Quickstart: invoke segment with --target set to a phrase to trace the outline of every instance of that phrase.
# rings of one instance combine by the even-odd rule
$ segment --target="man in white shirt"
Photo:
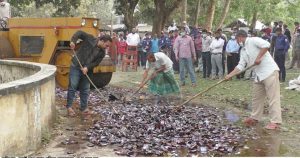
[[[262,117],[264,109],[264,104],[266,96],[268,98],[269,108],[269,112],[271,117],[270,122],[265,128],[268,129],[277,129],[282,122],[281,112],[280,97],[279,69],[277,65],[268,51],[270,43],[258,37],[247,37],[247,33],[243,30],[239,30],[236,36],[238,42],[242,48],[241,51],[241,55],[239,63],[233,71],[224,78],[229,80],[230,78],[244,69],[248,66],[255,64],[254,71],[256,74],[255,80],[253,85],[252,106],[252,112],[250,117],[244,120],[245,125],[255,125]]]
[[[176,24],[175,26],[173,22],[168,28],[168,32],[169,34],[172,30],[173,32],[178,29],[176,26]]]
[[[140,37],[138,33],[136,33],[136,28],[133,28],[132,31],[132,33],[128,34],[127,37],[126,41],[128,46],[135,46],[135,47],[139,44],[140,40]]]
[[[0,0],[0,18],[10,18],[11,16],[11,11],[10,4],[4,0]]]
[[[188,26],[186,21],[183,21],[183,26],[186,33],[187,34],[189,35],[191,31],[190,30],[189,26]]]
[[[222,57],[224,42],[225,42],[221,37],[221,33],[218,31],[216,31],[215,34],[215,38],[213,39],[211,45],[210,43],[211,56],[212,74],[211,78],[214,79],[218,78],[222,78],[223,76],[223,68],[222,61],[223,63]],[[217,70],[218,68],[218,74],[216,74]]]
[[[154,70],[154,71],[150,77],[149,92],[155,95],[161,96],[172,93],[179,93],[179,88],[178,84],[175,79],[173,69],[173,63],[171,60],[165,53],[161,52],[156,52],[158,53],[150,53],[147,57],[146,69],[144,73],[142,82],[141,83],[140,87],[142,87],[147,83],[144,83],[148,77],[148,74],[151,68],[155,69]]]

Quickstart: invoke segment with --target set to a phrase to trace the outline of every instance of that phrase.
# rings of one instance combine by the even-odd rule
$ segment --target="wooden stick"
[[[85,75],[89,81],[96,90],[101,97],[104,98],[104,97],[99,90],[96,85],[95,85],[87,74],[85,74]],[[75,51],[73,50],[75,49],[72,49],[73,53],[79,64],[82,69],[83,69],[83,67],[80,61],[77,56]],[[107,103],[112,107],[116,114],[117,113],[118,115],[118,113],[114,107],[115,106],[112,106],[109,102],[104,99],[106,103]]]
[[[137,90],[131,95],[129,97],[125,97],[126,100],[129,100],[143,88],[143,87],[140,86],[138,90]],[[149,77],[144,81],[143,85],[147,84],[147,83],[150,79],[152,75]]]
[[[198,93],[192,97],[188,99],[188,100],[177,106],[175,107],[178,108],[186,104],[197,97],[202,95],[206,92],[217,86],[222,83],[226,81],[226,79],[224,79],[211,86],[206,89],[205,90]],[[238,75],[254,67],[256,65],[252,65],[242,71],[234,75],[233,76],[233,77]]]

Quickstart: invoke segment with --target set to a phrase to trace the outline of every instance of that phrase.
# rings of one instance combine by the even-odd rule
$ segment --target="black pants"
[[[222,52],[222,62],[223,74],[222,74],[224,77],[225,73],[225,65],[226,57],[224,52]],[[216,74],[218,74],[219,70],[217,67]]]
[[[202,56],[203,68],[203,78],[209,77],[211,74],[211,53],[209,52],[202,52]]]
[[[276,53],[275,51],[275,57],[274,55],[275,61],[277,64],[280,70],[279,74],[279,78],[281,82],[282,80],[284,83],[286,76],[285,61],[285,57],[286,57],[285,53]]]
[[[228,74],[233,71],[236,66],[237,66],[239,61],[239,57],[238,53],[232,53],[230,54],[231,56],[228,55],[227,58],[227,68]]]
[[[138,57],[139,66],[146,66],[147,54],[147,52],[141,51],[139,51],[138,54],[139,54]]]
[[[180,62],[176,61],[175,53],[172,49],[171,52],[171,59],[173,63],[173,69],[175,72],[179,72],[179,63]]]

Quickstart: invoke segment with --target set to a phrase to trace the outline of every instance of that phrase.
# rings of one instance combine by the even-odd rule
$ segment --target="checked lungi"
[[[150,93],[154,94],[155,95],[164,95],[174,93],[178,93],[180,92],[178,83],[177,83],[175,79],[173,70],[171,70],[167,72],[162,72],[158,73],[156,77],[154,77],[151,81],[150,79],[149,89]]]

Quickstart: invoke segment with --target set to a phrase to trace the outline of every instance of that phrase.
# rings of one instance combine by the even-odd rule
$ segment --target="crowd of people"
[[[192,86],[196,86],[196,72],[200,72],[203,78],[214,79],[222,79],[226,73],[230,73],[238,64],[240,56],[240,51],[242,47],[236,41],[235,36],[239,28],[237,27],[232,28],[233,31],[224,33],[221,28],[211,32],[196,26],[190,28],[184,20],[181,27],[177,27],[175,24],[171,24],[168,28],[162,31],[159,35],[146,32],[142,38],[137,32],[135,28],[127,36],[121,33],[119,36],[119,41],[117,45],[118,54],[119,58],[118,63],[121,63],[122,57],[128,45],[138,46],[139,66],[146,67],[146,62],[147,54],[152,53],[163,52],[172,59],[174,72],[180,74],[180,78],[181,86],[186,85],[185,79],[188,74],[190,77]],[[272,44],[271,45],[269,50],[280,69],[279,77],[281,82],[285,82],[286,76],[285,60],[288,56],[288,51],[291,44],[293,48],[293,55],[290,68],[294,67],[297,61],[299,61],[300,43],[300,30],[299,23],[295,21],[295,28],[293,32],[288,29],[287,25],[281,21],[275,22],[273,28],[268,25],[263,30],[249,30],[247,35],[250,37],[260,37]],[[248,75],[242,74],[237,76],[237,78],[254,79],[256,73],[252,71]]]
[[[185,86],[188,74],[191,81],[191,86],[195,87],[197,83],[197,70],[203,78],[212,80],[219,79],[231,80],[234,75],[238,79],[245,78],[254,80],[253,88],[252,103],[253,109],[250,117],[244,120],[245,125],[250,126],[254,125],[261,120],[264,107],[265,98],[268,98],[270,113],[270,123],[265,127],[268,129],[278,129],[282,121],[281,114],[280,91],[280,82],[285,82],[286,76],[285,60],[288,56],[288,52],[291,44],[293,57],[289,68],[293,68],[296,62],[299,62],[300,44],[300,27],[298,22],[295,22],[295,28],[292,33],[282,21],[275,22],[273,27],[267,26],[263,29],[258,31],[250,30],[247,32],[236,27],[232,28],[232,31],[226,34],[220,28],[213,32],[197,27],[190,28],[184,20],[182,27],[178,27],[172,24],[168,27],[166,34],[163,30],[160,35],[147,33],[143,38],[137,36],[135,45],[139,48],[139,63],[145,70],[141,87],[143,86],[151,66],[155,68],[155,72],[151,75],[149,91],[156,95],[164,95],[179,92],[179,86],[174,76],[174,72],[179,73],[181,86]],[[245,73],[241,73],[246,68],[251,65],[255,66],[250,70],[249,77],[246,77]],[[118,50],[124,50],[121,44],[118,44]],[[128,41],[127,39],[127,45],[131,45]],[[129,33],[127,38],[131,38]],[[133,33],[137,32],[134,28]]]

